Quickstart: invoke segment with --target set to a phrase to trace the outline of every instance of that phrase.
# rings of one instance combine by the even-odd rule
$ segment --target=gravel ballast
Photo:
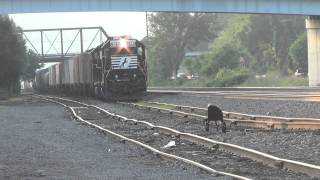
[[[198,107],[202,107],[206,108],[210,104],[216,105],[225,111],[244,113],[259,115],[263,115],[278,116],[287,117],[316,118],[320,118],[320,102],[308,102],[288,100],[289,101],[279,100],[261,100],[243,99],[225,98],[222,96],[205,95],[177,94],[150,94],[143,99],[149,101],[153,101],[169,103],[174,104],[185,105]]]
[[[285,133],[281,131],[260,131],[255,132],[250,129],[240,130],[230,130],[225,134],[217,133],[212,127],[209,133],[204,132],[202,123],[197,121],[177,117],[166,114],[144,110],[140,110],[129,106],[115,103],[108,103],[89,98],[80,100],[90,104],[94,104],[113,112],[114,112],[127,117],[151,122],[157,125],[163,125],[185,132],[189,132],[208,137],[213,139],[236,144],[246,147],[251,148],[277,156],[281,158],[286,158],[315,164],[319,164],[319,159],[316,155],[320,146],[317,142],[318,135],[315,133],[311,135],[314,136],[314,143],[307,142],[306,145],[312,145],[312,147],[302,151],[299,145],[302,144],[302,133],[306,133],[307,134],[306,138],[310,138],[310,132],[301,131],[303,132],[296,132],[300,139],[290,138],[293,140],[289,141],[287,140],[292,136],[292,132]],[[306,177],[294,178],[298,175],[293,175],[292,177],[288,176],[293,179],[309,179]],[[286,177],[278,178],[275,176],[270,176],[275,179],[282,179]],[[287,147],[297,146],[297,149]],[[257,132],[263,134],[257,136]],[[308,154],[307,158],[304,154]],[[287,144],[283,144],[284,141]]]
[[[119,104],[102,102],[98,100],[89,100],[88,103],[96,104],[115,113],[131,118],[137,118],[135,119],[151,122],[157,125],[164,125],[183,132],[188,132],[207,137],[216,140],[235,144],[260,151],[282,158],[290,159],[318,165],[320,165],[320,157],[319,153],[320,145],[319,138],[320,140],[320,131],[309,131],[301,130],[303,131],[277,130],[267,130],[244,128],[228,128],[226,134],[221,133],[216,131],[215,127],[210,128],[210,132],[205,132],[203,123],[201,121],[177,117],[167,114],[142,109],[142,110],[129,106]]]
[[[266,153],[275,155],[284,158],[292,159],[318,165],[320,165],[320,130],[310,131],[306,131],[268,130],[270,131],[246,129],[241,128],[241,130],[231,130],[226,134],[222,134],[214,133],[206,136],[213,139],[232,143],[255,149]],[[299,117],[320,118],[320,103],[314,102],[288,101],[262,100],[256,100],[236,99],[224,98],[220,96],[216,96],[200,95],[190,96],[186,94],[164,95],[156,95],[152,94],[144,98],[147,101],[154,101],[175,104],[185,105],[205,108],[208,104],[212,104],[216,105],[225,111],[229,111],[252,114],[280,116],[285,117]],[[203,134],[201,131],[201,125],[193,121],[187,121],[186,123],[193,124],[188,126],[182,125],[182,129],[195,132],[199,134]]]
[[[239,157],[220,151],[213,151],[186,141],[181,141],[178,143],[178,140],[173,137],[162,135],[141,125],[135,125],[132,123],[125,123],[109,116],[101,117],[101,113],[97,112],[95,117],[93,111],[95,110],[86,109],[82,109],[77,111],[84,119],[90,119],[90,121],[103,127],[125,136],[145,143],[160,150],[196,161],[218,170],[236,174],[256,179],[270,179],[271,176],[274,179],[308,179],[308,177],[299,173],[289,172],[284,172],[278,169],[271,168],[246,158]],[[132,111],[128,112],[125,106],[116,104],[102,103],[101,106],[112,106],[115,108],[120,109],[132,114]],[[166,149],[162,147],[173,140],[179,144],[173,148]],[[92,120],[94,116],[96,120]],[[106,108],[111,111],[111,108]]]
[[[178,164],[170,163],[158,160],[154,155],[132,144],[123,144],[117,139],[105,135],[70,118],[70,114],[65,112],[65,108],[54,104],[27,97],[19,97],[17,98],[4,101],[0,101],[0,179],[90,179],[131,179],[135,180],[146,179],[211,179],[210,175],[203,173],[199,173],[198,169],[190,169],[186,170]]]

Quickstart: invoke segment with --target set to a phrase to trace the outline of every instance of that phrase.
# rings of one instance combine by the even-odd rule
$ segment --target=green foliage
[[[21,30],[18,28],[16,26],[12,20],[10,20],[8,16],[0,16],[0,61],[0,87],[7,88],[11,92],[17,92],[20,90],[19,86],[19,82],[20,76],[23,72],[24,59],[25,55],[25,44],[21,34]]]
[[[307,37],[306,33],[302,33],[291,45],[289,49],[289,54],[292,60],[292,62],[293,68],[297,69],[301,69],[302,71],[307,73],[308,71],[308,60],[307,41]]]
[[[31,80],[35,77],[35,73],[36,69],[40,68],[41,66],[41,60],[33,51],[29,50],[26,54],[25,60],[24,63],[24,68],[22,78],[24,80]]]
[[[40,59],[36,55],[36,54],[31,51],[26,52],[25,42],[22,37],[22,32],[21,28],[17,27],[14,22],[10,20],[8,16],[0,16],[0,77],[0,88],[4,88],[11,93],[19,93],[20,89],[20,79],[29,80],[33,79],[35,74],[35,70],[40,67],[39,62],[40,64]]]
[[[251,87],[263,87],[270,86],[277,87],[296,86],[308,86],[308,78],[304,77],[286,76],[283,75],[276,71],[272,71],[267,73],[265,78],[259,78],[251,77],[241,84],[238,86]]]
[[[266,15],[239,15],[233,17],[229,22],[230,24],[225,28],[214,42],[212,52],[206,56],[203,56],[200,61],[201,63],[201,76],[207,77],[208,81],[207,86],[217,86],[236,85],[237,80],[235,81],[230,80],[233,76],[238,77],[231,71],[237,69],[240,65],[250,69],[251,74],[263,74],[271,70],[277,71],[281,74],[286,74],[293,71],[292,63],[290,62],[289,51],[289,47],[295,40],[299,34],[304,31],[303,18],[286,16]],[[250,76],[250,74],[245,74],[238,79],[240,83]],[[303,61],[299,60],[294,61],[293,65]],[[241,58],[243,62],[239,63]],[[301,43],[301,39],[297,42]],[[230,77],[226,74],[230,73]]]
[[[147,46],[151,48],[148,49],[147,59],[148,58],[147,62],[148,70],[148,85],[151,86],[162,86],[166,84],[171,75],[171,72],[169,68],[166,67],[170,66],[170,60],[169,62],[167,58],[163,58],[166,56],[164,47],[162,48],[158,47],[164,44],[156,44],[153,46],[149,46],[147,42]]]
[[[182,85],[180,86],[189,87],[201,87],[206,86],[208,80],[203,78],[198,78],[200,79],[196,79],[184,81]]]
[[[238,60],[240,56],[244,58],[248,67],[258,73],[266,73],[270,68],[273,69],[277,68],[281,73],[288,73],[292,68],[290,65],[290,60],[288,54],[288,47],[290,46],[300,33],[304,31],[304,20],[300,17],[269,15],[238,15],[233,17],[229,22],[230,23],[223,31],[213,44],[213,49],[211,55],[203,64],[210,64],[204,70],[204,74],[216,73],[218,68],[220,68],[215,61],[221,62],[222,61],[228,61],[230,58],[226,54],[228,55],[231,49],[234,56],[234,60]],[[232,51],[238,52],[236,54]]]
[[[248,32],[247,43],[244,43],[246,47],[253,58],[251,63],[251,67],[258,73],[265,73],[271,69],[276,69],[283,74],[289,73],[292,69],[288,53],[289,49],[288,47],[292,44],[301,33],[305,31],[304,22],[304,18],[297,16],[264,15],[251,15],[251,25]]]
[[[239,63],[239,59],[242,53],[244,53],[247,51],[243,47],[243,42],[245,38],[250,22],[250,15],[240,16],[235,17],[231,20],[229,25],[220,35],[215,41],[213,45],[213,50],[208,56],[204,57],[204,61],[203,64],[206,64],[203,69],[203,73],[208,76],[214,75],[222,68],[232,69],[238,67]]]
[[[206,76],[211,76],[217,73],[221,68],[225,68],[232,69],[238,67],[239,63],[240,53],[239,54],[239,49],[232,44],[224,44],[223,46],[215,48],[215,51],[210,55],[206,57],[207,61],[206,59],[208,65],[204,67],[203,71]]]
[[[200,74],[200,70],[202,65],[201,64],[200,59],[187,59],[183,61],[182,67],[184,67],[189,74],[194,75],[198,75]]]
[[[153,26],[151,49],[151,75],[153,80],[153,84],[166,84],[182,86],[190,85],[193,86],[233,86],[238,85],[244,82],[253,84],[258,83],[254,77],[257,74],[264,74],[268,72],[273,71],[282,76],[279,83],[275,78],[274,83],[279,85],[293,84],[304,84],[306,79],[292,78],[291,76],[294,71],[300,67],[305,73],[307,69],[307,50],[304,20],[304,17],[297,16],[273,15],[231,15],[221,14],[218,16],[213,16],[204,22],[205,26],[191,26],[195,22],[187,18],[188,14],[173,15],[169,13],[165,15],[159,13],[157,18],[162,20],[154,19],[155,24],[160,24],[160,26]],[[198,43],[191,37],[187,39],[195,43],[189,43],[181,49],[177,48],[180,40],[186,38],[185,33],[179,28],[181,24],[189,24],[193,33],[198,29],[200,33],[207,32],[202,29],[208,26],[213,40],[211,52],[196,59],[181,60],[185,50]],[[199,75],[198,80],[188,80],[184,81],[178,80],[167,82],[171,75],[176,73],[179,67],[190,74]],[[268,77],[265,84],[269,84]]]
[[[250,74],[248,70],[243,69],[239,70],[234,70],[223,68],[219,70],[219,71],[216,75],[212,80],[209,79],[206,84],[206,86],[227,87],[237,85],[242,83],[246,80],[247,80]]]

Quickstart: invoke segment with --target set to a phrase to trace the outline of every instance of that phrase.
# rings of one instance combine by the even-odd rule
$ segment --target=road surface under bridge
[[[139,12],[143,11],[156,12],[212,12],[235,13],[275,14],[280,14],[299,15],[310,16],[306,20],[306,25],[308,37],[308,52],[309,86],[320,86],[320,18],[318,17],[320,14],[320,0],[73,0],[69,1],[61,0],[6,0],[4,1],[0,1],[0,14],[29,13],[52,12],[79,12],[102,11],[126,11]]]

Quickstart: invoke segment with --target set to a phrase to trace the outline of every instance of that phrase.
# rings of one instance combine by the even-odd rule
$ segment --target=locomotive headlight
[[[126,48],[127,46],[127,40],[125,39],[120,39],[120,47],[122,48]]]
[[[117,78],[118,80],[118,75],[117,74],[114,76],[116,80]]]
[[[135,79],[137,75],[135,74],[133,74],[133,76]]]

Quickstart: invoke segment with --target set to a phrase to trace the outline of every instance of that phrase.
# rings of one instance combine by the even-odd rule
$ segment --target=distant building
[[[198,58],[202,55],[209,53],[209,51],[188,51],[190,52],[186,52],[185,55],[185,59],[194,59]]]
[[[212,42],[202,41],[204,42],[201,42],[196,46],[190,50],[188,51],[187,49],[185,55],[185,59],[194,59],[198,58],[202,55],[206,54],[210,52],[210,49],[212,49]]]

